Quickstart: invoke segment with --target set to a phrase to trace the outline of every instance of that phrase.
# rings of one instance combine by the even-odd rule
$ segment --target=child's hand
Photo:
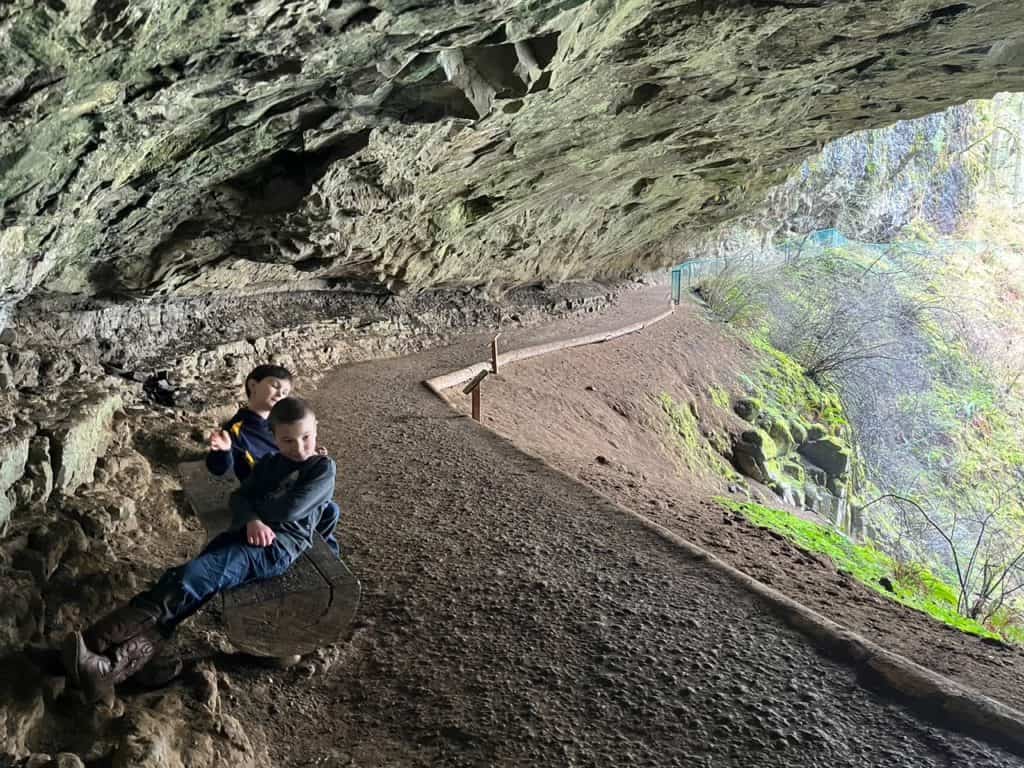
[[[328,454],[326,447],[322,446],[318,446],[316,450],[317,455],[322,456],[327,456]]]
[[[262,547],[268,546],[275,540],[276,536],[273,530],[262,522],[258,520],[254,520],[247,523],[246,528],[247,541],[251,545]]]
[[[231,449],[231,441],[229,433],[225,430],[219,430],[211,433],[209,440],[209,446],[211,450],[218,451],[226,451]]]

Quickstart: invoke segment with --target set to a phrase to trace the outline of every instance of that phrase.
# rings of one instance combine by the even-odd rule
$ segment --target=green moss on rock
[[[806,431],[806,441],[818,441],[828,436],[828,428],[821,424],[816,423],[809,426]]]
[[[843,477],[847,475],[851,466],[852,455],[849,446],[837,437],[828,436],[818,440],[810,440],[799,447],[799,452],[811,462],[822,469],[831,477]]]
[[[662,409],[668,418],[669,435],[671,439],[671,446],[684,465],[692,472],[703,473],[710,472],[730,481],[736,481],[740,476],[715,449],[710,441],[704,438],[698,426],[695,406],[691,404],[683,405],[676,403],[670,395],[663,393],[659,398]]]
[[[755,449],[752,453],[761,461],[766,462],[775,458],[778,454],[778,449],[774,441],[768,433],[761,429],[756,427],[742,433],[741,437],[742,441]]]

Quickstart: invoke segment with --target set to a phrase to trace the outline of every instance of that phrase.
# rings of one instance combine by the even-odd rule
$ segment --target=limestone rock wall
[[[247,295],[156,299],[145,303],[128,300],[116,302],[71,298],[62,300],[30,299],[20,304],[10,328],[7,365],[12,381],[29,387],[74,373],[77,369],[69,364],[41,366],[38,353],[30,348],[75,349],[78,358],[86,357],[114,373],[172,369],[188,358],[207,370],[209,355],[226,354],[233,344],[250,356],[273,354],[282,345],[295,350],[307,337],[321,343],[391,333],[401,336],[454,331],[481,324],[495,326],[599,306],[623,285],[582,282],[524,288],[493,296],[481,291],[442,290],[395,296],[382,291],[299,290]]]
[[[389,288],[529,283],[544,279],[614,276],[667,259],[657,247],[670,234],[694,232],[738,216],[826,141],[845,133],[925,114],[971,97],[1024,88],[1024,4],[1007,0],[910,0],[789,3],[675,0],[504,0],[482,3],[339,0],[181,0],[88,0],[73,3],[15,0],[0,5],[0,323],[20,297],[72,294],[106,297],[232,293],[315,283],[329,288],[354,282]]]
[[[629,290],[630,284],[577,283],[508,292],[499,301],[468,292],[425,293],[408,297],[330,293],[292,293],[246,298],[247,308],[239,312],[238,299],[116,304],[105,307],[76,306],[15,325],[0,348],[0,362],[9,374],[0,384],[0,533],[17,509],[30,516],[55,499],[58,506],[92,483],[104,457],[124,443],[123,424],[126,412],[149,414],[158,421],[182,412],[219,414],[219,408],[234,406],[247,371],[270,360],[290,367],[305,387],[338,364],[412,352],[440,344],[470,329],[511,327],[559,316],[596,311],[613,302],[616,291]]]

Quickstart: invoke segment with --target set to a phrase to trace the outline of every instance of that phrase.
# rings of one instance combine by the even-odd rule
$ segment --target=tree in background
[[[877,492],[862,501],[871,537],[902,560],[926,562],[948,576],[951,602],[962,615],[990,624],[1024,621],[1018,606],[1024,587],[1024,506],[1020,473],[1024,458],[1024,272],[1024,217],[1018,204],[1024,196],[1024,95],[1013,94],[833,142],[769,197],[762,211],[714,242],[683,243],[682,254],[718,255],[724,265],[720,275],[702,282],[701,293],[724,319],[760,334],[802,364],[809,377],[840,392]],[[823,242],[814,232],[835,227],[860,241]]]

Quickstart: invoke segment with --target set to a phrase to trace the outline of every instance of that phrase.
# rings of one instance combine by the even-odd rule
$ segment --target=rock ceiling
[[[705,0],[494,0],[490,2],[218,0],[5,0],[0,6],[0,306],[28,295],[70,294],[120,298],[373,283],[395,290],[450,285],[516,284],[581,277],[610,277],[672,259],[661,245],[673,234],[701,231],[746,211],[799,160],[833,137],[1024,86],[1024,3],[1014,0],[953,3],[928,0]]]

